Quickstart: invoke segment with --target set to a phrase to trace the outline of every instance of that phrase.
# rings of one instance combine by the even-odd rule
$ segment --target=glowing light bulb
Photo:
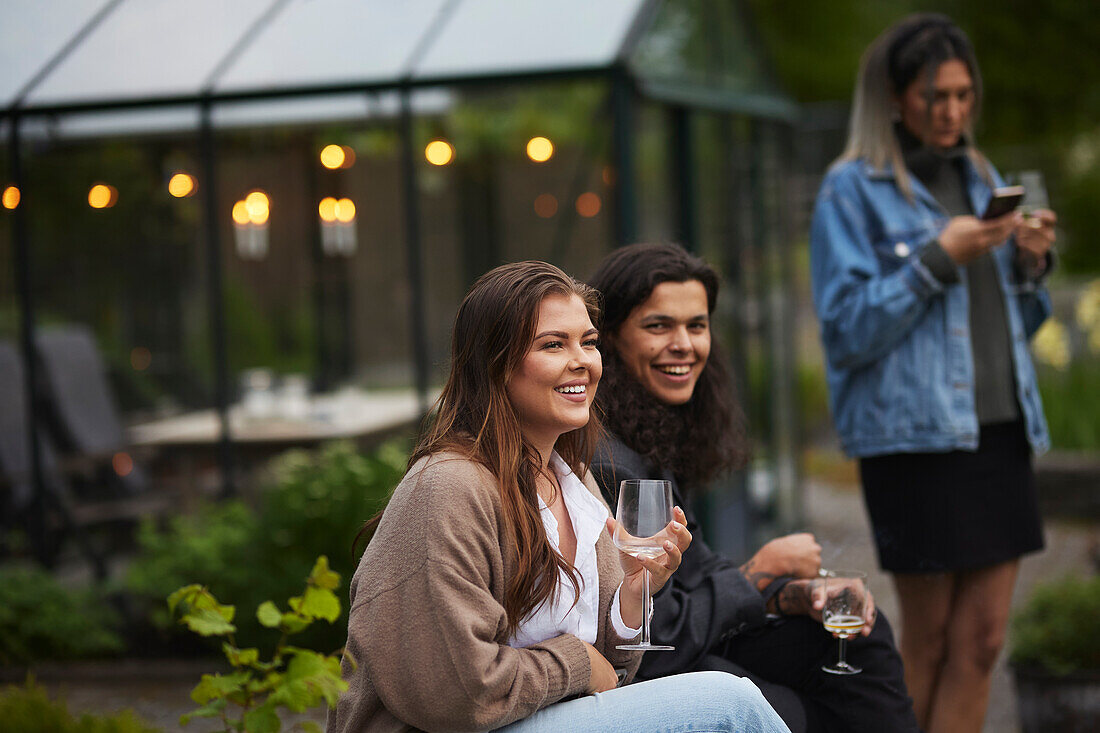
[[[448,164],[453,160],[454,154],[454,148],[450,143],[444,140],[437,139],[430,142],[425,149],[425,156],[429,163],[438,166],[444,166]]]
[[[240,226],[243,226],[249,223],[250,219],[248,208],[244,200],[240,200],[235,203],[232,210],[232,217],[235,223]]]
[[[598,195],[592,192],[585,192],[576,199],[575,206],[577,211],[580,216],[588,218],[594,217],[599,213],[601,206],[601,201]]]
[[[356,212],[355,204],[348,198],[341,198],[336,202],[335,213],[336,219],[343,223],[349,223],[354,220]]]
[[[549,218],[555,215],[558,209],[558,201],[552,194],[544,193],[536,197],[534,201],[534,209],[536,214],[542,218]]]
[[[526,151],[528,156],[532,161],[541,163],[549,160],[552,156],[554,152],[554,147],[552,143],[548,138],[541,136],[530,138],[526,146]]]
[[[322,221],[330,223],[336,221],[336,214],[337,202],[335,198],[331,197],[326,197],[320,201],[318,207],[319,215]]]
[[[340,146],[335,144],[329,144],[322,149],[320,155],[320,162],[326,168],[332,170],[337,169],[343,166],[346,158],[344,149]]]
[[[195,181],[193,177],[188,174],[182,172],[178,172],[171,177],[168,183],[168,192],[174,197],[181,198],[191,196],[195,191]]]
[[[114,206],[117,201],[117,189],[107,184],[97,183],[90,188],[88,195],[88,202],[91,207],[97,209],[102,209]]]
[[[15,209],[18,205],[21,199],[21,191],[15,186],[7,186],[4,190],[2,196],[2,204],[5,209]]]
[[[270,203],[266,194],[260,190],[254,190],[247,195],[244,200],[245,206],[248,214],[248,218],[253,224],[262,225],[268,220],[270,211]]]

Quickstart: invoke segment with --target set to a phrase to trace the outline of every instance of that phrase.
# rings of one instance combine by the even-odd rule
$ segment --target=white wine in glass
[[[637,558],[655,558],[664,554],[663,542],[670,539],[667,528],[672,519],[672,494],[670,481],[650,479],[630,479],[620,483],[613,543],[623,552]],[[643,621],[641,638],[636,644],[617,645],[617,649],[650,651],[673,650],[672,646],[651,644],[650,635],[650,618],[652,614],[652,599],[650,595],[649,570],[643,567],[644,588],[643,593]]]
[[[823,671],[834,674],[847,675],[860,673],[862,669],[849,664],[846,659],[846,643],[849,638],[857,635],[862,631],[865,624],[866,584],[866,574],[860,571],[832,570],[825,573],[824,577],[815,581],[825,598],[822,616],[824,628],[839,639],[838,662],[822,666]]]

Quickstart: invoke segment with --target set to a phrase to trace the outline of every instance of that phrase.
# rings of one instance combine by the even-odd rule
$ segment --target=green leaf
[[[287,613],[282,615],[280,626],[282,630],[289,634],[299,633],[311,625],[311,620],[296,613]]]
[[[280,704],[297,713],[301,713],[318,704],[320,700],[319,691],[315,689],[305,680],[286,681],[267,699],[274,704]]]
[[[282,615],[274,603],[270,601],[264,601],[257,609],[256,616],[260,623],[267,628],[277,628],[282,620]]]
[[[314,721],[307,721],[309,720],[300,722],[301,727],[305,733],[323,733],[323,730],[319,724]]]
[[[335,655],[325,656],[307,649],[291,648],[286,651],[294,655],[287,668],[286,677],[287,682],[301,681],[309,685],[315,696],[311,706],[318,703],[317,695],[323,697],[330,708],[334,708],[341,693],[348,689],[348,683],[342,679],[340,661]]]
[[[336,595],[330,590],[317,587],[308,587],[305,592],[298,612],[305,616],[324,619],[332,623],[339,618],[341,611],[340,603]]]
[[[209,609],[201,609],[187,614],[181,619],[191,631],[203,636],[214,636],[227,634],[235,632],[237,628],[226,619],[224,613]]]
[[[202,591],[202,586],[196,584],[192,584],[179,588],[168,596],[167,602],[170,613],[174,613],[179,602]]]
[[[210,674],[203,674],[199,683],[191,692],[191,699],[200,705],[204,705],[212,700],[228,697],[230,694],[241,691],[248,681],[249,677],[246,673],[235,673],[230,675]]]
[[[314,567],[309,576],[309,584],[320,589],[334,590],[338,587],[340,578],[339,574],[330,570],[327,556],[321,555],[317,560]]]
[[[259,656],[256,648],[239,649],[227,643],[223,643],[223,650],[229,663],[235,667],[250,666],[255,665],[258,661]]]
[[[274,708],[269,702],[245,713],[243,718],[245,730],[251,733],[278,733],[281,728],[281,722]]]
[[[179,722],[181,726],[185,726],[194,718],[209,718],[218,717],[227,705],[227,701],[223,698],[219,698],[187,714],[181,715]]]
[[[309,650],[296,648],[294,655],[287,667],[286,678],[289,681],[310,677],[325,672],[324,658],[321,654]]]

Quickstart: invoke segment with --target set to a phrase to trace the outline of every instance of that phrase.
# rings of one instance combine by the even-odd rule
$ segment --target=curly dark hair
[[[707,293],[708,313],[714,313],[720,279],[708,264],[674,244],[636,244],[616,250],[605,258],[588,283],[602,294],[600,331],[603,335],[603,376],[595,399],[605,427],[654,466],[671,470],[685,490],[701,489],[720,473],[743,465],[748,455],[744,421],[726,363],[719,350],[713,348],[689,400],[684,405],[667,405],[656,399],[630,374],[617,350],[616,335],[633,310],[648,299],[656,286],[664,282],[700,281]]]

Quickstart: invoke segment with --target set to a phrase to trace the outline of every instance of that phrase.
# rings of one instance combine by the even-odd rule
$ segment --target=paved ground
[[[40,676],[49,689],[63,693],[73,710],[113,710],[130,706],[141,716],[169,730],[208,731],[213,728],[204,721],[195,721],[186,728],[178,727],[178,716],[192,708],[188,693],[206,667],[200,663],[174,661],[161,663],[123,661],[65,668],[64,676],[44,670]],[[834,478],[833,483],[817,480],[808,481],[806,497],[810,529],[817,534],[824,547],[825,566],[863,568],[870,571],[870,583],[879,604],[887,613],[897,617],[897,602],[887,576],[877,572],[863,508],[857,489],[848,481]],[[1016,593],[1017,603],[1036,582],[1074,570],[1089,572],[1089,543],[1100,541],[1100,527],[1051,520],[1047,525],[1048,549],[1024,560]],[[1017,731],[1015,697],[1010,676],[1002,659],[995,677],[985,733],[1013,733]],[[323,713],[311,718],[323,723]]]

